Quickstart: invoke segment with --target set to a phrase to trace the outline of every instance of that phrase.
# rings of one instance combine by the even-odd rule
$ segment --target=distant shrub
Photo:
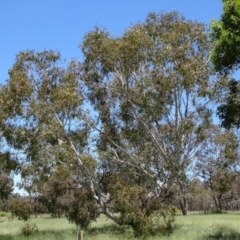
[[[15,198],[11,203],[11,207],[10,207],[12,215],[18,217],[19,220],[22,220],[27,221],[30,217],[33,211],[32,206],[30,199],[26,198]]]
[[[24,236],[28,236],[35,232],[38,232],[38,228],[36,224],[31,224],[33,225],[27,224],[26,225],[22,227],[21,231]]]
[[[228,214],[226,213],[228,212],[224,211],[217,209],[212,209],[211,214]]]
[[[224,224],[217,224],[213,226],[212,226],[210,231],[208,231],[202,239],[202,240],[217,239],[221,240],[225,239],[234,240],[239,240],[240,238],[240,233],[235,229],[228,226]]]
[[[1,212],[0,210],[0,217],[4,217],[8,215],[8,213],[6,212]]]
[[[172,233],[173,229],[173,225],[175,213],[175,209],[173,208],[169,208],[167,209],[163,209],[156,211],[152,212],[150,215],[146,215],[144,212],[140,213],[141,212],[134,213],[134,219],[132,223],[132,229],[133,227],[135,237],[141,238],[150,235],[154,236],[159,234],[163,235]]]

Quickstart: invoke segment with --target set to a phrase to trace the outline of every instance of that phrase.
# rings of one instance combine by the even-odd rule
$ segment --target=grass
[[[25,237],[21,232],[21,228],[27,224],[16,219],[13,220],[5,218],[5,221],[0,221],[0,240],[24,240],[28,239],[30,240],[34,239],[39,240],[69,240],[76,239],[76,235],[77,233],[76,228],[74,224],[70,224],[65,218],[51,218],[44,216],[46,217],[31,218],[27,223],[32,224],[36,224],[38,228],[39,232],[35,232],[31,235],[29,237]]]
[[[9,214],[5,212],[1,212],[0,210],[0,217],[4,217],[8,215]]]
[[[187,216],[176,216],[175,229],[171,235],[167,236],[161,236],[162,240],[236,240],[240,240],[240,213],[214,214],[205,215],[201,214],[192,213]],[[19,221],[16,219],[12,220],[9,216],[0,217],[0,240],[21,240],[25,239],[32,240],[75,240],[77,235],[77,230],[74,224],[70,224],[65,218],[51,218],[47,216],[44,216],[36,218],[32,218],[27,222],[30,224],[36,224],[40,232],[35,232],[28,237],[23,236],[21,229],[26,223]],[[114,224],[103,216],[101,216],[96,223],[92,224],[89,230],[84,232],[84,240],[125,240],[134,239],[132,230],[128,227],[121,227]],[[160,238],[159,235],[155,237],[149,237],[148,240],[156,240]]]

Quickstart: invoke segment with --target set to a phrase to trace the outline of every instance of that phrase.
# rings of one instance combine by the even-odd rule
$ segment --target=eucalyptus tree
[[[67,65],[61,61],[60,54],[53,51],[45,51],[41,52],[27,51],[19,53],[13,66],[9,72],[9,81],[1,88],[0,101],[1,130],[7,142],[15,152],[19,151],[19,158],[22,162],[22,172],[28,186],[40,192],[45,188],[43,182],[50,180],[60,166],[64,166],[73,178],[78,178],[78,188],[91,193],[91,197],[96,203],[101,212],[117,223],[133,225],[136,236],[163,230],[171,231],[171,227],[173,210],[167,206],[170,188],[174,183],[178,184],[183,196],[182,210],[185,215],[184,191],[190,168],[205,138],[204,132],[211,121],[211,109],[209,96],[213,95],[214,79],[210,73],[208,55],[211,45],[204,24],[187,20],[176,12],[169,13],[149,14],[145,22],[131,26],[120,37],[112,36],[107,31],[98,28],[86,34],[81,45],[84,58],[82,64],[74,59]],[[160,215],[162,222],[156,222],[155,213]],[[76,216],[77,221],[83,221]],[[31,187],[33,180],[36,184]]]
[[[139,23],[126,30],[121,37],[113,36],[108,32],[97,28],[86,35],[81,46],[84,54],[84,80],[87,86],[86,95],[90,100],[96,114],[96,122],[95,129],[99,136],[97,147],[103,158],[105,168],[109,171],[120,172],[122,176],[127,175],[132,177],[127,181],[144,182],[145,188],[160,189],[164,187],[167,194],[173,183],[177,184],[182,195],[181,204],[183,214],[186,214],[186,201],[184,194],[188,178],[188,173],[193,165],[193,161],[204,140],[204,131],[211,121],[211,101],[209,97],[214,95],[214,83],[216,79],[211,75],[208,59],[208,55],[211,48],[209,37],[203,24],[193,21],[188,21],[176,12],[171,13],[149,14],[145,23]]]

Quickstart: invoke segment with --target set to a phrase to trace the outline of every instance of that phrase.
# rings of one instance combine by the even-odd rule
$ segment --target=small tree
[[[88,186],[83,186],[84,183],[79,179],[75,178],[71,176],[69,170],[62,166],[59,166],[47,182],[45,183],[42,194],[40,195],[38,199],[43,205],[47,207],[49,213],[50,213],[54,216],[58,216],[65,215],[67,219],[71,222],[75,223],[81,229],[86,229],[90,224],[94,220],[98,217],[100,212],[96,210],[98,207],[91,193],[91,190],[86,187]]]
[[[0,199],[5,200],[7,200],[12,193],[13,189],[13,179],[6,174],[4,173],[0,173]]]
[[[236,165],[239,157],[238,154],[238,143],[236,135],[231,131],[224,131],[217,126],[213,126],[208,129],[208,136],[204,150],[198,157],[198,161],[197,168],[199,176],[204,179],[205,188],[211,191],[212,198],[215,204],[216,211],[220,213],[222,212],[222,200],[223,194],[230,190],[232,186],[233,181],[236,176]]]
[[[30,198],[18,196],[19,197],[15,197],[12,199],[11,200],[10,210],[13,216],[15,216],[20,220],[22,220],[27,221],[30,217],[32,213],[33,215],[33,205]]]

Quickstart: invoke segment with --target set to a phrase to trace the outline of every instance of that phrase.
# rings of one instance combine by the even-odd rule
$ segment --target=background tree
[[[239,101],[240,93],[240,88],[239,83],[237,80],[233,79],[228,83],[228,87],[224,92],[223,90],[223,95],[222,99],[221,104],[217,109],[217,114],[221,122],[221,124],[224,128],[228,129],[233,128],[237,128],[237,130],[240,126],[240,113],[239,115],[240,109]]]
[[[223,0],[223,12],[221,16],[220,20],[213,21],[211,35],[214,42],[214,46],[211,52],[211,59],[214,66],[217,71],[222,72],[226,74],[233,73],[234,71],[239,69],[240,57],[240,36],[239,32],[240,18],[240,0]],[[218,115],[222,123],[223,127],[228,128],[235,127],[239,128],[239,85],[238,80],[233,79],[228,83],[228,87],[222,92],[223,98],[221,101],[221,105],[218,108]]]
[[[240,23],[240,0],[222,0],[223,4],[223,12],[221,16],[220,20],[216,20],[212,22],[212,36],[213,40],[216,40],[215,44],[212,51],[211,59],[217,71],[222,71],[226,73],[230,71],[235,68],[239,68],[240,58],[240,49],[239,45],[240,41],[239,27]]]
[[[32,198],[20,196],[19,195],[15,195],[11,201],[10,210],[13,216],[15,216],[20,220],[27,221],[30,217],[32,213],[33,215],[33,205],[31,199]]]
[[[215,205],[215,211],[222,213],[222,199],[225,193],[229,191],[232,187],[232,183],[236,176],[236,169],[239,157],[238,154],[238,143],[237,136],[233,132],[229,131],[223,131],[219,126],[213,126],[208,129],[208,137],[206,142],[206,146],[203,150],[198,156],[198,160],[197,169],[200,177],[204,179],[204,183],[206,190],[209,190]]]
[[[233,209],[238,211],[240,208],[240,180],[239,173],[234,180],[232,185],[231,200],[230,205],[232,210]]]
[[[192,180],[188,190],[189,190],[189,195],[190,199],[188,199],[188,207],[190,211],[201,211],[205,214],[211,212],[213,204],[212,198],[210,192],[207,190],[203,181],[199,180],[199,178],[196,178]]]

